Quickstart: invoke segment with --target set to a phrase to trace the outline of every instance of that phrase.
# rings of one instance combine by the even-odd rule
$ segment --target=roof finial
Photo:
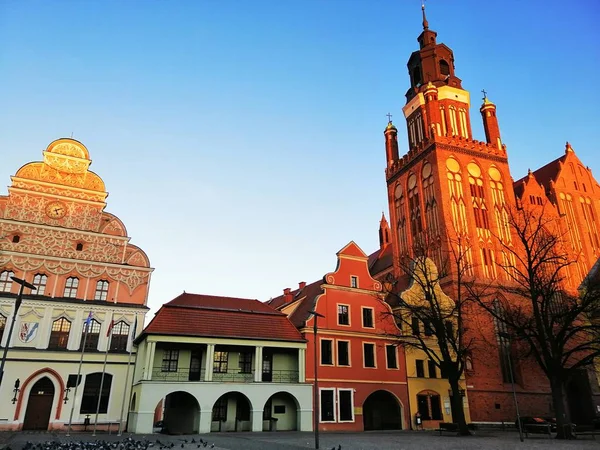
[[[422,5],[422,11],[423,21],[422,26],[423,24],[423,29],[426,30],[429,28],[428,22],[426,17],[425,8],[425,0],[423,0]]]
[[[487,101],[487,93],[485,89],[482,89],[481,91],[483,94],[483,98],[481,99],[485,101],[486,99]]]
[[[392,123],[392,114],[388,112],[386,115],[388,118],[388,123]]]
[[[567,140],[565,148],[565,153],[573,152],[573,150],[571,145]]]

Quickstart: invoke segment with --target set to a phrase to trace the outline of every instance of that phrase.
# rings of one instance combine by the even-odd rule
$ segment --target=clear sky
[[[335,268],[335,253],[352,239],[368,253],[377,249],[380,213],[387,209],[383,131],[390,111],[398,127],[402,154],[406,151],[406,133],[401,110],[409,83],[406,64],[421,29],[420,0],[212,0],[178,1],[131,0],[41,1],[0,0],[0,183],[5,187],[21,164],[41,158],[41,152],[52,140],[72,135],[87,146],[93,160],[91,168],[104,179],[110,193],[107,210],[122,218],[134,243],[146,250],[154,268],[149,304],[153,310],[183,291],[266,300],[301,281],[313,282]],[[501,129],[515,180],[563,154],[566,140],[600,180],[598,106],[600,96],[596,79],[600,73],[600,3],[596,0],[428,0],[427,7],[430,26],[454,50],[457,75],[471,94],[474,139],[485,140],[478,111],[482,88],[497,105]]]

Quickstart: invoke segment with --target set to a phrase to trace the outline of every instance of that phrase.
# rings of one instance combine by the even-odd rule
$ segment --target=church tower
[[[437,42],[437,33],[430,28],[423,6],[423,30],[418,37],[419,49],[411,54],[407,64],[410,82],[403,111],[406,122],[408,138],[408,150],[402,157],[398,147],[396,126],[390,120],[384,132],[386,145],[386,175],[395,261],[402,255],[412,255],[416,244],[426,237],[428,242],[436,243],[437,249],[432,256],[441,264],[442,254],[449,254],[450,245],[454,245],[459,237],[469,237],[470,248],[467,255],[472,275],[493,279],[501,276],[495,262],[510,256],[503,254],[499,244],[494,242],[493,234],[511,241],[507,218],[507,208],[515,201],[505,147],[501,140],[495,105],[484,95],[480,109],[486,136],[485,142],[473,139],[470,112],[470,93],[463,88],[461,79],[456,76],[454,52],[447,45]]]

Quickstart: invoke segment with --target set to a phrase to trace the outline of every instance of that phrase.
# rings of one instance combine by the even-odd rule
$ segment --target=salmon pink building
[[[337,265],[335,271],[326,274],[322,279],[310,284],[300,283],[297,290],[285,289],[283,295],[269,301],[270,305],[285,313],[306,339],[306,381],[313,383],[315,378],[314,366],[315,348],[318,368],[319,429],[326,431],[361,431],[365,430],[406,429],[409,423],[409,407],[404,349],[395,345],[394,337],[398,331],[391,315],[391,308],[383,300],[381,283],[370,276],[368,257],[353,241],[337,252]],[[315,318],[311,310],[323,316],[318,318],[316,337],[313,331]]]

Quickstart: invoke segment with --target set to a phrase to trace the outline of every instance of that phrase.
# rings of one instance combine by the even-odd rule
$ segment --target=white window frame
[[[337,391],[336,401],[337,405],[336,404],[337,422],[340,423],[351,423],[355,422],[354,401],[354,389],[348,388],[338,388]],[[341,402],[340,401],[340,391],[349,391],[351,395],[351,410],[352,420],[341,420],[340,409]]]
[[[375,329],[375,317],[374,308],[372,307],[361,307],[361,323],[363,328],[370,329]],[[371,310],[371,316],[372,324],[374,324],[370,327],[365,326],[364,322],[364,318],[363,311],[365,310]]]
[[[337,400],[336,389],[327,387],[328,388],[319,388],[319,423],[336,423],[337,419]],[[329,421],[325,421],[321,420],[322,412],[323,414],[322,393],[324,391],[329,391],[333,392],[333,403],[334,401],[333,409],[333,420]]]
[[[352,366],[351,353],[351,342],[350,340],[342,339],[336,339],[336,356],[335,365],[339,367],[350,367]],[[339,362],[339,353],[338,342],[345,342],[349,345],[347,347],[348,349],[348,365],[340,365]]]
[[[351,275],[350,278],[350,287],[358,289],[359,287],[359,277],[355,275]],[[353,282],[355,282],[354,285],[353,287]]]
[[[351,308],[350,304],[338,303],[336,305],[336,322],[338,326],[345,327],[350,327],[352,326],[351,313]],[[339,323],[339,306],[346,306],[348,310],[348,324],[343,324]]]
[[[398,347],[392,344],[385,344],[386,364],[386,369],[389,370],[399,370],[400,366],[399,361],[398,351]],[[389,362],[387,348],[389,347],[393,347],[395,355],[396,368],[392,367],[389,367]]]
[[[363,341],[362,344],[362,350],[363,368],[368,369],[377,369],[378,367],[377,354],[377,346],[375,342],[371,342]],[[373,345],[373,353],[374,367],[372,367],[366,366],[366,358],[365,345],[369,344]]]
[[[319,340],[319,358],[318,358],[320,366],[329,367],[335,366],[336,364],[336,347],[335,340],[331,338],[325,337],[321,337]],[[324,364],[322,361],[322,341],[330,341],[331,343],[331,364]]]

